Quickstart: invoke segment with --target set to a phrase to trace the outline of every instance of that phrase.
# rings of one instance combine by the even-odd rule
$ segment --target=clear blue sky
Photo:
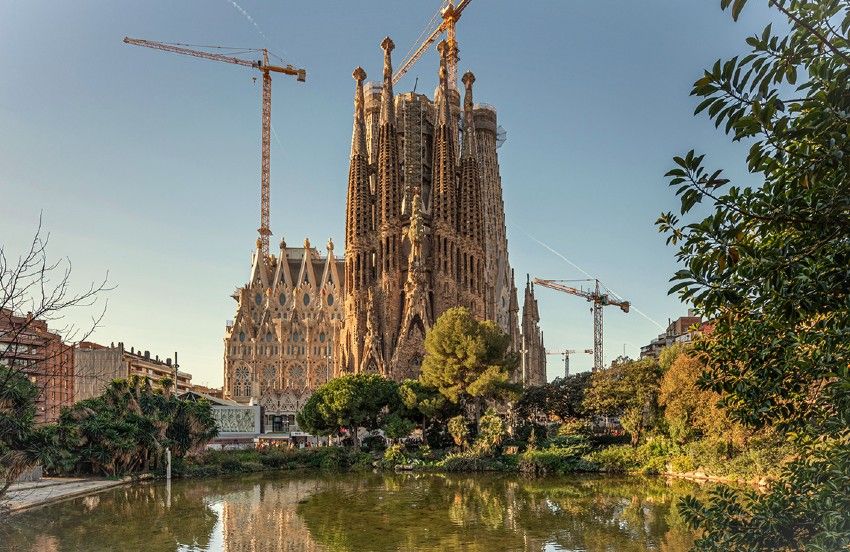
[[[308,71],[307,85],[280,77],[275,80],[272,119],[280,141],[272,141],[272,231],[296,245],[306,236],[319,246],[332,236],[342,249],[354,68],[362,64],[371,79],[380,79],[382,37],[393,37],[398,62],[439,7],[440,1],[238,1],[256,25],[228,0],[148,1],[144,2],[5,0],[0,7],[0,243],[16,252],[34,229],[40,212],[51,235],[51,255],[70,257],[78,286],[109,272],[116,289],[110,293],[107,316],[94,337],[101,342],[119,341],[167,357],[178,349],[182,365],[198,383],[221,384],[223,327],[236,308],[229,294],[246,280],[259,217],[259,86],[248,69],[124,45],[124,35],[162,41],[269,48]],[[677,207],[663,177],[672,156],[693,147],[710,153],[715,162],[746,183],[742,145],[733,145],[704,118],[693,118],[690,85],[713,60],[742,52],[744,38],[768,22],[766,2],[751,3],[738,24],[719,10],[718,0],[540,0],[532,2],[473,0],[459,24],[460,70],[476,72],[476,100],[496,105],[509,139],[499,151],[511,258],[521,291],[527,273],[546,278],[580,278],[581,273],[529,237],[534,236],[594,275],[658,323],[685,313],[686,307],[665,293],[676,262],[652,224],[660,211]],[[547,347],[584,349],[593,345],[589,305],[579,299],[540,288],[538,298]],[[645,317],[606,310],[606,360],[625,352],[632,356],[661,330]],[[418,75],[420,90],[431,93],[437,81],[436,55],[429,51],[396,89],[409,90]],[[573,358],[574,370],[589,369],[592,358],[583,354]],[[549,357],[549,378],[561,373],[559,357]]]

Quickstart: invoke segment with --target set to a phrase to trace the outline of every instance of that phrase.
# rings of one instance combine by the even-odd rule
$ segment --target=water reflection
[[[655,550],[688,550],[693,538],[676,511],[675,498],[693,489],[690,485],[678,482],[670,484],[660,479],[579,477],[529,480],[513,477],[486,476],[478,477],[427,475],[383,475],[359,480],[334,482],[297,507],[315,539],[331,550],[348,551],[377,549],[386,550],[529,550],[607,550],[630,551]],[[357,508],[334,508],[340,502],[357,504]]]
[[[176,481],[169,494],[164,483],[124,487],[14,516],[0,524],[0,549],[17,551],[138,550],[191,552],[198,551],[288,551],[443,550],[600,551],[687,550],[693,540],[676,511],[675,498],[695,489],[691,484],[651,478],[617,478],[583,477],[536,479],[494,475],[454,476],[431,474],[377,474],[353,475],[286,474],[203,481]]]

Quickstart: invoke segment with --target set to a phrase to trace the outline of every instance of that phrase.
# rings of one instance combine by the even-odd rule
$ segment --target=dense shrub
[[[173,475],[180,477],[194,477],[246,473],[270,470],[315,469],[337,471],[371,469],[372,455],[352,449],[338,447],[321,447],[317,448],[257,450],[253,449],[224,451],[208,451],[189,459],[174,464]]]
[[[497,471],[513,471],[516,467],[516,462],[515,457],[508,455],[498,457],[494,457],[487,455],[482,456],[472,452],[466,452],[464,453],[451,453],[434,465],[442,471],[451,472],[474,472]]]
[[[793,457],[793,448],[775,436],[767,435],[751,438],[746,447],[738,448],[726,440],[710,439],[689,443],[682,448],[680,453],[672,456],[670,460],[671,469],[676,472],[687,472],[702,469],[707,475],[748,479],[778,474],[783,464]]]
[[[628,445],[616,445],[596,450],[586,456],[586,459],[596,465],[599,471],[610,473],[625,473],[633,471],[637,469],[638,465],[636,449]]]
[[[556,437],[543,449],[529,449],[519,456],[519,470],[526,474],[541,475],[564,474],[579,471],[589,471],[595,467],[582,457],[589,452],[590,446],[584,437],[573,435]]]
[[[406,455],[404,446],[399,444],[394,444],[387,448],[384,454],[382,463],[386,467],[392,468],[398,465],[404,465],[410,463]]]

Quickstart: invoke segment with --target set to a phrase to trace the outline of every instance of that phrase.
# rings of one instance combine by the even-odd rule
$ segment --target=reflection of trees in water
[[[208,485],[194,483],[190,485],[173,485],[170,509],[165,485],[147,484],[121,487],[101,493],[60,503],[13,516],[0,525],[0,549],[27,551],[73,550],[102,551],[121,549],[129,550],[174,551],[181,544],[206,548],[208,546],[217,518],[216,513],[209,508],[207,499],[212,491]]]
[[[567,549],[642,551],[648,548],[666,550],[687,550],[692,542],[691,534],[680,517],[675,504],[678,497],[693,491],[693,485],[679,481],[669,483],[663,479],[634,477],[626,478],[573,477],[561,479],[548,479],[524,482],[521,486],[529,499],[521,502],[538,510],[521,509],[520,524],[530,531],[558,527],[548,539]]]
[[[366,549],[471,550],[542,550],[545,543],[554,543],[567,549],[640,551],[650,549],[672,551],[687,550],[693,539],[675,509],[675,498],[694,489],[681,481],[669,485],[662,479],[578,477],[528,480],[502,476],[449,476],[429,475],[379,475],[351,480],[341,479],[322,489],[297,508],[315,540],[332,550],[353,551]]]
[[[176,551],[178,546],[208,549],[214,531],[219,532],[229,550],[315,550],[320,546],[332,551],[389,550],[467,550],[471,551],[514,550],[541,551],[548,542],[567,549],[677,552],[688,549],[692,539],[675,510],[675,498],[693,491],[693,485],[650,478],[569,477],[538,479],[524,479],[506,475],[350,474],[338,475],[273,474],[204,481],[178,481],[173,484],[170,508],[165,486],[161,483],[120,488],[11,517],[7,523],[0,523],[0,550],[30,551],[77,550],[95,551],[116,550]]]

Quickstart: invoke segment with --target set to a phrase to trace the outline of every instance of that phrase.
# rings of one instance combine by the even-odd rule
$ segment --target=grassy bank
[[[417,448],[398,445],[370,451],[339,447],[221,451],[208,451],[176,463],[172,472],[178,477],[197,477],[298,469],[340,471],[382,469],[402,469],[439,472],[511,472],[537,476],[576,473],[661,474],[670,472],[681,473],[697,472],[713,477],[750,481],[775,475],[782,464],[792,456],[792,451],[781,443],[771,439],[755,440],[744,449],[737,450],[722,442],[698,441],[681,446],[662,438],[651,439],[637,448],[622,444],[601,444],[583,436],[560,436],[524,450],[508,447],[485,450],[471,448],[465,451],[433,450],[425,446]]]
[[[202,454],[183,459],[175,464],[172,471],[174,476],[187,478],[248,473],[265,471],[306,469],[339,471],[373,469],[373,454],[349,448],[335,447],[321,447],[322,448],[213,451],[206,451]]]

